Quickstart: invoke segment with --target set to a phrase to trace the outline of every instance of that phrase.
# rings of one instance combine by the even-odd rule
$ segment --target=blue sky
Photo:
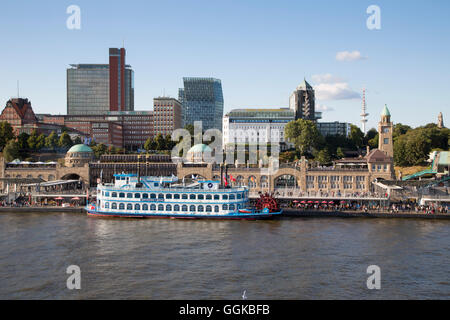
[[[365,86],[369,118],[368,128],[376,126],[383,105],[387,103],[394,121],[416,126],[436,121],[439,111],[444,113],[444,123],[450,116],[450,36],[450,1],[381,1],[377,0],[309,1],[255,1],[251,0],[231,1],[200,0],[168,1],[43,1],[5,0],[0,3],[0,102],[3,106],[8,99],[17,95],[17,80],[20,80],[20,95],[31,99],[35,113],[66,114],[66,69],[70,63],[108,63],[108,47],[121,47],[124,40],[127,51],[127,62],[135,70],[135,110],[151,109],[153,98],[164,94],[176,97],[184,76],[216,77],[222,80],[226,112],[234,108],[251,107],[287,107],[290,94],[305,77],[316,89],[317,103],[323,110],[323,121],[347,121],[360,125],[361,100],[358,96]],[[74,4],[81,8],[81,30],[70,30],[66,28],[67,7]],[[367,7],[374,4],[381,8],[381,30],[370,30],[366,27]],[[350,61],[337,61],[337,52],[360,52],[361,59]]]

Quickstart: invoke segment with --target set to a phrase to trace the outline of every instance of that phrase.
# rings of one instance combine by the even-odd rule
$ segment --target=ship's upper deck
[[[140,177],[135,174],[114,174],[115,179],[115,183],[98,183],[98,190],[113,190],[136,191],[140,191],[144,192],[149,191],[159,191],[182,192],[211,192],[230,193],[248,191],[247,186],[239,187],[225,188],[220,186],[220,181],[208,180],[194,180],[188,183],[185,183],[184,178],[181,182],[176,176],[166,177],[156,177],[152,176],[146,177]]]

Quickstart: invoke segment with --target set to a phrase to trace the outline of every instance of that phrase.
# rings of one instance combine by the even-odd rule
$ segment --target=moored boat
[[[248,187],[223,187],[219,181],[199,180],[187,184],[178,181],[178,177],[141,177],[135,174],[114,174],[114,183],[99,183],[97,187],[97,198],[95,203],[91,203],[86,206],[87,214],[93,216],[148,218],[196,218],[219,219],[267,219],[280,214],[281,210],[272,210],[266,207],[262,208],[249,209]]]

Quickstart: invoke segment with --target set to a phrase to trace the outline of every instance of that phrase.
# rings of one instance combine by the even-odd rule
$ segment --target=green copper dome
[[[68,153],[83,152],[93,152],[93,151],[89,146],[82,144],[78,144],[73,146],[68,150]]]
[[[387,105],[385,105],[383,110],[381,114],[383,116],[391,116],[391,115],[387,107]]]
[[[195,145],[187,152],[191,153],[195,153],[208,151],[210,152],[213,150],[210,147],[204,144],[199,144]]]

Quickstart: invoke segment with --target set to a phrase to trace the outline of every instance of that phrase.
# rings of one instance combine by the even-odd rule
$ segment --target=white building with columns
[[[265,143],[269,144],[278,142],[285,145],[284,129],[287,123],[294,120],[295,112],[287,108],[281,108],[279,109],[235,109],[227,113],[223,118],[223,127],[222,131],[223,137],[223,145],[226,146],[231,143],[242,144],[252,144]]]

